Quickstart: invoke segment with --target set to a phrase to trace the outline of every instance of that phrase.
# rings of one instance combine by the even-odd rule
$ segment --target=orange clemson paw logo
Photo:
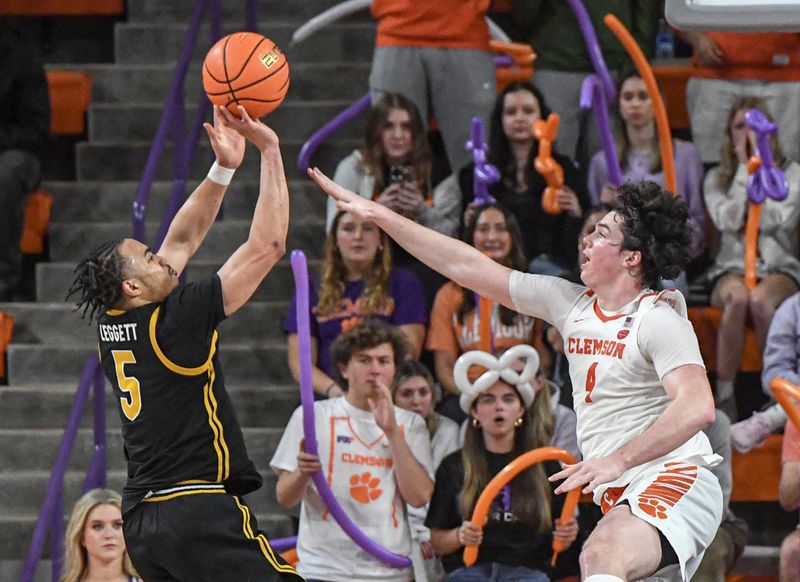
[[[667,508],[655,499],[644,500],[640,499],[639,504],[640,509],[652,516],[661,519],[666,519],[667,515],[666,514]]]
[[[350,478],[350,494],[353,499],[362,504],[366,504],[379,498],[383,490],[378,488],[381,482],[380,478],[372,476],[368,470],[360,475],[352,475]]]

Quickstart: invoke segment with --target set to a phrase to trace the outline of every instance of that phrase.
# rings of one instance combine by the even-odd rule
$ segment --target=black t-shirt
[[[128,311],[109,310],[98,318],[98,332],[101,363],[118,399],[128,474],[128,480],[123,491],[123,513],[135,506],[147,493],[190,480],[224,483],[228,492],[239,495],[258,489],[263,480],[247,455],[241,429],[224,385],[224,378],[218,357],[217,326],[225,317],[220,279],[216,275],[210,279],[179,286],[161,303],[153,303]]]
[[[552,576],[550,564],[552,553],[552,525],[545,534],[530,525],[516,521],[511,510],[511,489],[506,485],[491,505],[476,563],[488,563],[495,562],[510,566],[519,566],[540,570]],[[463,520],[459,499],[464,480],[464,471],[460,450],[444,458],[437,471],[435,488],[430,504],[425,524],[429,528],[449,530],[460,526]],[[518,455],[514,453],[502,454],[487,453],[490,478],[495,475]],[[463,548],[441,558],[447,572],[451,572],[463,566]],[[545,502],[551,503],[551,512],[553,519],[560,517],[564,496],[553,496]],[[544,468],[547,475],[558,472],[559,468],[556,462],[544,462]]]
[[[564,212],[553,215],[547,213],[542,209],[541,202],[547,183],[541,175],[529,168],[527,177],[529,186],[524,192],[516,192],[501,180],[489,187],[489,193],[516,217],[522,234],[525,258],[529,261],[541,254],[548,254],[554,261],[567,270],[574,268],[577,262],[577,244],[583,218],[575,218]],[[552,153],[554,160],[561,165],[564,171],[564,183],[575,192],[585,213],[589,203],[579,173],[570,159],[557,153]],[[462,211],[474,199],[473,184],[474,164],[468,164],[459,173],[459,183],[462,194]]]

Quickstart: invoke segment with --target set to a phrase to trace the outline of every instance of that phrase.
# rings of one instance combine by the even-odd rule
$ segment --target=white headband
[[[501,379],[516,388],[524,403],[526,408],[532,404],[535,396],[535,391],[532,382],[538,371],[540,360],[538,353],[533,347],[525,344],[520,344],[507,349],[499,359],[488,353],[481,351],[470,351],[463,354],[456,361],[453,372],[455,382],[461,393],[459,402],[462,409],[468,414],[475,399]],[[474,383],[469,381],[468,372],[473,365],[481,366],[487,369]],[[516,361],[522,359],[525,363],[522,372],[515,371],[512,366]]]

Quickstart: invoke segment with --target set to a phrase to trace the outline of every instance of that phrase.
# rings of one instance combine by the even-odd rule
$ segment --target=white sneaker
[[[771,424],[766,415],[760,412],[754,412],[751,417],[732,425],[730,431],[731,443],[734,449],[740,453],[745,453],[755,447],[762,445],[767,437],[773,432]]]

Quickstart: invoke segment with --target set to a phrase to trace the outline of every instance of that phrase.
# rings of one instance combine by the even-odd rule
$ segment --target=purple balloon
[[[616,96],[616,89],[601,51],[594,28],[583,3],[579,0],[567,0],[578,21],[587,49],[594,68],[605,91],[607,102],[613,102]]]
[[[496,167],[487,161],[487,145],[485,144],[483,126],[482,120],[478,117],[473,117],[471,121],[471,137],[466,144],[466,150],[473,154],[474,169],[473,178],[473,189],[474,195],[473,202],[478,205],[488,204],[495,202],[495,198],[489,194],[488,186],[500,180],[500,173]]]
[[[302,251],[296,249],[291,252],[291,263],[295,281],[297,296],[297,329],[300,363],[300,389],[303,414],[304,440],[306,452],[318,456],[318,446],[315,428],[314,400],[313,396],[310,333],[309,281],[306,257]],[[398,568],[407,568],[411,566],[410,558],[391,552],[367,537],[349,517],[345,512],[334,495],[322,471],[318,470],[312,475],[312,479],[324,503],[336,521],[349,536],[363,549],[380,561],[391,567]]]
[[[762,111],[752,108],[745,113],[745,121],[747,125],[756,135],[756,153],[761,161],[759,168],[748,177],[747,190],[749,200],[754,204],[762,204],[768,197],[777,201],[783,201],[788,195],[789,184],[784,172],[773,164],[773,158],[769,140],[769,136],[777,131],[778,125],[770,121]]]
[[[583,81],[580,99],[580,105],[582,109],[593,109],[602,143],[609,181],[616,187],[620,187],[623,181],[622,174],[613,136],[610,127],[608,116],[608,102],[598,75],[589,75]]]

